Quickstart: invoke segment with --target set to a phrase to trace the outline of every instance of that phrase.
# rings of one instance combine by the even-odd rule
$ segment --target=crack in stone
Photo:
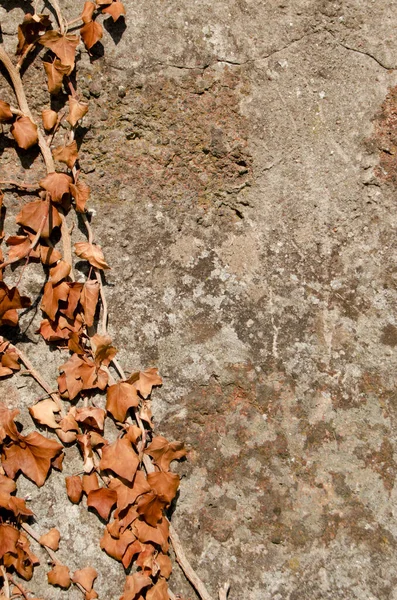
[[[355,52],[362,55],[367,56],[374,60],[379,66],[388,71],[396,70],[395,66],[390,67],[385,65],[381,60],[374,55],[367,51],[361,50],[347,45],[340,41],[329,29],[325,29],[331,36],[335,40],[338,45],[350,51]]]

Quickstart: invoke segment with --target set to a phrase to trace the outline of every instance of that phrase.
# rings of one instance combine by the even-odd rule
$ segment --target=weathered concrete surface
[[[126,369],[157,365],[166,381],[153,397],[157,431],[190,444],[189,460],[175,468],[184,476],[173,520],[194,567],[215,595],[219,584],[231,580],[230,600],[397,599],[396,430],[397,406],[395,382],[397,336],[395,216],[397,80],[396,2],[302,0],[160,3],[127,0],[127,28],[108,26],[104,55],[91,63],[82,51],[77,83],[90,100],[80,164],[93,193],[94,226],[112,270],[107,277],[111,330]],[[87,560],[102,570],[98,586],[103,598],[118,598],[123,570],[96,550],[101,531],[94,516],[67,504],[61,476],[52,475],[46,488],[50,509],[35,507],[41,528],[57,525],[65,532],[64,558],[74,567]],[[1,10],[5,42],[9,47],[22,11],[20,2],[7,2]],[[30,94],[37,108],[47,95],[40,70],[26,75],[41,84],[40,93]],[[195,597],[176,568],[171,587],[188,597]],[[2,153],[8,169],[20,175],[12,146]],[[22,402],[24,389],[8,391],[10,402]],[[39,344],[33,358],[38,361],[48,354]],[[64,2],[73,17],[80,2]],[[53,592],[52,598],[74,598],[74,593]],[[32,485],[21,481],[21,488],[39,497]],[[80,469],[77,454],[66,474]],[[53,370],[62,361],[57,354],[50,359]],[[41,288],[37,278],[30,291]]]

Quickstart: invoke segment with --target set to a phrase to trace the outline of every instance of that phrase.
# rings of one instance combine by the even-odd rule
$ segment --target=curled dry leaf
[[[100,489],[89,491],[87,498],[87,506],[94,508],[102,518],[106,521],[108,520],[112,509],[116,503],[117,499],[117,495],[115,491],[107,488],[100,488]]]
[[[105,261],[102,251],[100,246],[86,242],[77,242],[74,247],[76,255],[86,260],[93,266],[100,269],[108,269],[110,268]]]
[[[43,61],[43,64],[47,77],[48,92],[55,95],[61,91],[64,77],[71,73],[71,67],[63,64],[59,59],[56,59],[52,62],[47,62]]]
[[[148,483],[158,496],[165,500],[167,503],[171,503],[177,492],[179,485],[180,479],[178,475],[171,472],[154,472],[148,474],[147,479]]]
[[[10,131],[13,136],[19,147],[26,150],[35,145],[38,141],[37,125],[34,124],[29,117],[25,116],[21,116],[23,117],[18,117],[11,127]]]
[[[112,345],[112,341],[110,336],[106,335],[95,334],[91,339],[91,345],[94,351],[95,364],[99,367],[100,365],[109,366],[110,363],[117,354],[117,349]]]
[[[146,600],[169,600],[168,586],[166,580],[160,578],[157,582],[153,587],[149,589],[146,595]]]
[[[61,146],[54,148],[52,152],[54,159],[64,163],[71,169],[72,169],[76,162],[78,158],[78,151],[77,144],[74,139],[71,143],[65,146]],[[69,185],[68,187],[68,194],[69,192]]]
[[[66,488],[67,494],[72,503],[76,503],[76,504],[80,502],[82,496],[83,490],[81,478],[76,475],[74,476],[70,476],[65,478],[66,484]]]
[[[117,421],[122,422],[125,420],[129,408],[139,406],[139,398],[136,390],[134,386],[126,382],[120,382],[108,387],[107,392],[106,410],[112,414],[112,415]]]
[[[119,511],[122,511],[134,503],[138,497],[149,492],[151,489],[143,472],[137,469],[133,483],[123,482],[116,478],[112,479],[109,484],[109,488],[115,490],[117,494],[117,507]]]
[[[141,497],[140,496],[137,506],[137,511],[144,519],[150,526],[156,527],[157,524],[161,519],[163,515],[163,510],[168,503],[164,497],[158,496],[156,492],[151,491]]]
[[[77,436],[77,441],[79,445],[80,451],[82,452],[84,464],[84,473],[91,473],[94,468],[94,459],[91,441],[91,437],[89,433],[87,434],[81,434]]]
[[[39,538],[39,543],[44,546],[46,546],[53,550],[53,551],[57,551],[59,547],[59,542],[61,537],[60,533],[56,528],[52,528],[50,531]]]
[[[95,4],[94,3],[90,1],[86,1],[84,4],[83,10],[81,15],[81,19],[85,24],[91,21],[92,19],[93,14],[96,8]]]
[[[156,560],[157,563],[159,567],[161,576],[167,579],[169,578],[172,572],[172,562],[169,556],[161,553],[159,553],[155,560]]]
[[[83,492],[87,495],[92,491],[99,489],[98,477],[95,471],[91,473],[83,475],[82,480]]]
[[[91,567],[85,567],[85,568],[75,571],[72,578],[73,583],[78,583],[87,591],[91,591],[94,582],[98,575],[97,571]]]
[[[79,42],[79,37],[70,34],[62,35],[58,31],[52,30],[47,32],[39,38],[39,43],[52,50],[60,60],[63,65],[74,68],[74,65],[76,48]]]
[[[71,270],[71,265],[63,260],[59,260],[57,264],[54,267],[50,268],[50,279],[52,284],[55,285],[68,276]]]
[[[55,414],[59,413],[60,409],[57,405],[53,400],[49,398],[41,401],[29,408],[29,412],[33,418],[41,424],[49,427],[53,429],[57,429],[61,427],[55,418]]]
[[[66,282],[62,282],[56,285],[51,282],[47,282],[44,287],[44,292],[42,301],[41,308],[45,314],[47,314],[51,321],[54,321],[56,314],[58,310],[58,306],[60,302],[67,302],[68,295],[70,289]]]
[[[158,372],[158,368],[151,368],[142,372],[142,371],[137,374],[133,374],[128,381],[134,384],[137,390],[138,390],[142,397],[146,399],[151,393],[153,387],[156,386],[162,385],[162,379]]]
[[[80,302],[83,308],[85,321],[88,328],[93,326],[100,290],[99,282],[96,280],[89,280],[84,283],[82,290],[80,298]]]
[[[76,420],[78,423],[82,423],[87,427],[91,427],[103,431],[104,425],[104,421],[106,416],[106,412],[103,409],[94,407],[86,407],[78,408],[76,412]]]
[[[121,561],[123,556],[126,551],[127,547],[134,542],[136,538],[134,534],[131,530],[127,530],[123,532],[118,539],[113,538],[110,534],[108,530],[106,529],[103,536],[100,541],[100,547],[110,556],[114,558],[119,561]]]
[[[37,41],[42,34],[52,25],[48,15],[42,14],[33,14],[27,13],[24,17],[23,22],[18,27],[18,47],[17,45],[16,55],[20,55],[24,53],[30,45]]]
[[[48,208],[48,202],[41,200],[36,200],[25,205],[16,217],[16,222],[21,225],[32,230],[37,233],[41,228],[41,236],[44,238],[49,238],[53,229],[56,227],[60,227],[62,222],[60,215],[56,208],[52,204]]]
[[[70,191],[74,199],[75,199],[76,209],[77,212],[85,212],[85,205],[88,199],[90,194],[90,190],[89,186],[79,180],[76,185],[74,184],[70,184]]]
[[[71,96],[69,96],[69,113],[67,119],[70,124],[74,127],[81,118],[87,113],[88,109],[88,104],[83,102],[79,101]]]
[[[174,441],[176,442],[170,442],[165,438],[161,436],[155,436],[152,441],[145,451],[145,453],[151,456],[158,467],[163,471],[168,471],[171,461],[179,459],[187,455],[182,442]]]
[[[31,302],[29,298],[25,296],[21,296],[17,288],[15,287],[9,288],[4,282],[0,281],[0,324],[2,324],[5,314],[14,309],[26,308],[30,306]]]
[[[5,123],[13,119],[13,115],[11,111],[10,104],[2,100],[0,100],[0,123]]]
[[[42,119],[43,125],[45,130],[49,131],[49,130],[53,129],[56,124],[58,119],[58,115],[57,112],[51,109],[46,109],[42,111]]]
[[[61,203],[65,195],[69,195],[70,190],[69,189],[70,183],[72,182],[72,178],[68,175],[64,173],[49,173],[46,177],[39,181],[39,185],[44,189],[49,192],[52,201],[55,202]]]
[[[143,589],[148,587],[153,584],[151,578],[139,572],[138,572],[128,576],[126,578],[122,599],[119,600],[134,600]]]
[[[110,470],[128,481],[132,482],[140,462],[138,456],[133,449],[129,440],[124,438],[122,439],[117,439],[114,443],[104,447],[102,453],[102,457],[99,465],[101,470]]]
[[[80,30],[80,34],[83,41],[88,51],[102,38],[103,34],[103,29],[101,25],[95,21],[90,21],[85,23]]]
[[[47,575],[48,583],[54,586],[58,586],[64,589],[68,589],[70,587],[71,581],[68,567],[64,565],[58,564],[53,567],[53,568]]]
[[[115,1],[107,7],[102,10],[102,12],[108,14],[112,16],[114,22],[118,20],[120,16],[124,16],[126,13],[125,8],[122,2],[118,1]]]
[[[41,244],[39,248],[41,261],[44,265],[49,266],[53,265],[63,258],[62,257],[61,253],[56,249],[52,247],[48,247]]]

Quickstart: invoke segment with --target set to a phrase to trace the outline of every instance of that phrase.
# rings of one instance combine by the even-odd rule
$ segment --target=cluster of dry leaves
[[[49,14],[27,14],[18,28],[17,64],[2,59],[13,81],[19,109],[0,99],[0,122],[6,125],[19,148],[27,149],[39,143],[47,173],[36,183],[37,198],[23,205],[16,219],[20,231],[4,240],[9,250],[5,258],[0,249],[0,325],[18,326],[18,310],[30,307],[31,299],[20,294],[17,285],[10,287],[2,280],[7,265],[19,263],[25,268],[29,262],[41,262],[48,278],[44,286],[41,304],[43,318],[38,331],[46,341],[70,352],[69,358],[59,367],[58,388],[29,408],[33,421],[48,432],[46,437],[37,431],[24,435],[15,422],[18,412],[0,404],[0,573],[3,583],[0,599],[27,595],[13,577],[13,571],[26,580],[30,579],[38,559],[31,551],[28,538],[32,533],[29,523],[34,515],[23,499],[16,496],[16,479],[21,472],[38,486],[43,486],[52,467],[61,471],[65,447],[77,443],[83,459],[82,474],[66,477],[66,491],[70,501],[77,504],[85,497],[86,504],[107,523],[100,545],[106,553],[122,563],[128,572],[121,600],[169,600],[168,579],[171,572],[169,549],[169,523],[164,513],[175,498],[180,476],[170,471],[170,463],[185,456],[184,444],[153,436],[150,403],[152,388],[163,382],[154,368],[125,377],[115,358],[117,351],[106,331],[106,313],[102,319],[102,332],[96,334],[103,290],[102,271],[108,268],[101,249],[94,241],[86,210],[90,189],[79,177],[77,144],[74,138],[75,130],[88,110],[88,104],[81,100],[70,79],[75,67],[76,50],[81,39],[88,52],[103,36],[102,26],[95,18],[100,14],[107,14],[115,21],[126,13],[120,0],[85,1],[80,17],[67,24],[60,11],[58,2],[53,2],[59,25],[54,29]],[[27,107],[19,71],[27,55],[40,44],[48,50],[43,63],[50,95],[57,95],[66,90],[68,95],[67,106],[61,111],[43,109],[41,125],[36,122]],[[48,574],[48,583],[67,589],[72,583],[78,586],[86,600],[98,597],[93,587],[98,572],[87,566],[72,574],[55,556],[62,535],[56,528],[35,540],[50,553],[53,565]],[[74,255],[90,264],[86,282],[74,281],[66,217],[73,208],[86,223],[88,240],[74,244]],[[0,338],[0,377],[9,377],[20,371],[23,354],[7,340]],[[118,437],[112,441],[106,438],[105,425],[108,417],[117,425]],[[68,138],[58,145],[54,144],[62,121],[68,121]],[[69,26],[79,22],[79,35],[69,33]],[[98,395],[107,396],[104,408],[98,407]],[[41,377],[30,370],[42,386]],[[115,371],[122,375],[116,382]]]

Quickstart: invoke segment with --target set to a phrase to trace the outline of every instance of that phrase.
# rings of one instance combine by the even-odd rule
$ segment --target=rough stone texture
[[[91,104],[81,132],[81,169],[92,190],[93,226],[112,270],[107,276],[111,331],[126,369],[158,365],[165,384],[153,397],[157,431],[189,444],[189,460],[174,468],[184,476],[172,519],[190,558],[215,598],[219,584],[231,581],[230,600],[397,599],[396,431],[397,405],[395,386],[397,323],[395,217],[397,80],[396,2],[361,0],[303,0],[160,3],[124,0],[128,11],[127,26],[107,24],[103,53],[96,49],[92,62],[83,50],[78,67],[78,85]],[[65,538],[59,555],[74,568],[89,562],[102,571],[97,586],[101,598],[118,598],[123,569],[97,550],[101,527],[94,515],[68,504],[61,475],[53,474],[43,489],[49,506],[43,506],[42,494],[20,477],[20,489],[31,496],[41,529],[59,525]],[[5,45],[10,48],[25,3],[8,1],[0,9]],[[48,102],[40,61],[26,73],[32,105],[38,109]],[[35,156],[24,153],[18,158],[8,136],[2,143],[2,164],[9,176],[26,177],[18,159],[29,163]],[[25,378],[16,390],[11,381],[1,384],[10,407],[29,402],[38,389]],[[24,346],[38,364],[44,360],[49,373],[63,360],[57,353],[48,355],[31,326],[26,335],[38,344]],[[195,597],[176,567],[171,586],[188,598]],[[31,294],[41,289],[39,270],[22,281]],[[49,599],[43,566],[34,580],[37,592]],[[62,3],[71,19],[81,4],[75,0]],[[79,470],[79,457],[72,453],[65,475]],[[10,213],[18,208],[18,196],[6,195]],[[51,598],[78,598],[77,592],[53,592]],[[33,181],[42,164],[36,157],[29,178]],[[10,97],[2,79],[1,98]]]

